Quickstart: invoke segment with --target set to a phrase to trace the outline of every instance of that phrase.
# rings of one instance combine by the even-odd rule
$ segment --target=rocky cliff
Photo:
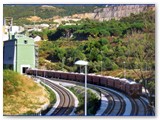
[[[123,17],[126,17],[130,15],[131,13],[136,14],[141,13],[139,12],[144,12],[148,10],[155,10],[155,5],[109,5],[111,6],[107,6],[104,8],[95,9],[94,12],[95,14],[94,19],[96,19],[102,21],[106,20],[115,19],[117,20]]]
[[[119,20],[120,18],[130,16],[131,13],[136,14],[141,13],[139,12],[144,12],[148,10],[155,10],[155,5],[109,5],[108,7],[108,4],[105,8],[101,8],[95,9],[93,13],[76,14],[75,14],[69,17],[71,18],[82,19],[87,19],[85,18],[91,19],[95,19],[101,21],[105,21],[103,20],[109,21],[107,20],[114,19]]]

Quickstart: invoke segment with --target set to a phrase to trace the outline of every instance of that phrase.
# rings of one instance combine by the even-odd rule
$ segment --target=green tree
[[[144,86],[146,87],[145,84],[148,81],[154,83],[155,73],[155,39],[153,35],[151,34],[138,34],[134,33],[129,39],[127,46],[128,48],[128,55],[127,62],[130,63],[130,67],[137,75],[142,81]],[[154,89],[152,85],[152,88],[148,88],[150,92],[151,91]]]

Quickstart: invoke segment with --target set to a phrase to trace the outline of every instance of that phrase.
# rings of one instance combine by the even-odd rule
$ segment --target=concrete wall
[[[22,73],[22,68],[24,67],[28,67],[35,68],[35,47],[34,40],[24,35],[18,34],[16,34],[14,39],[10,40],[4,42],[3,61],[4,66],[11,65],[13,65],[13,70],[18,72],[21,73]]]
[[[21,73],[22,71],[22,67],[28,67],[35,68],[35,51],[34,40],[25,36],[20,37],[17,41],[17,60],[16,67],[17,71]]]

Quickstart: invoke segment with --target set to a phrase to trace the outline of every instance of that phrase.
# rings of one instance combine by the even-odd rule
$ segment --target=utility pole
[[[101,76],[102,74],[102,60],[101,62]]]
[[[126,78],[126,74],[125,65],[125,61],[123,62],[124,64],[124,70],[123,68],[124,72],[124,78]]]
[[[101,64],[101,76],[102,74],[102,68],[103,58],[104,57],[102,57]],[[102,54],[102,50],[101,52],[101,56],[102,56],[104,56]]]
[[[62,72],[64,68],[65,57],[63,57],[62,60]]]

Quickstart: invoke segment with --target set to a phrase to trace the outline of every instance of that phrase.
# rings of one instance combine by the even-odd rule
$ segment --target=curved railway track
[[[112,101],[114,105],[114,107],[110,110],[109,114],[108,112],[103,114],[103,115],[112,116],[118,116],[123,115],[125,108],[125,102],[121,96],[116,93],[110,91],[106,91],[111,97],[112,95],[113,100]]]
[[[131,105],[131,112],[126,115],[129,116],[144,116],[148,115],[147,112],[147,102],[145,101],[141,98],[132,98],[122,93],[116,92],[113,91],[115,90],[105,89],[102,87],[101,86],[97,87],[97,85],[96,85],[96,89],[99,89],[100,92],[104,94],[108,101],[108,105],[106,109],[105,110],[102,115],[105,116],[123,116],[125,112],[127,103],[126,102],[124,99],[128,99],[130,101]],[[64,96],[69,96],[69,93],[64,93],[67,95],[64,95],[58,87],[51,82],[47,81],[47,84],[52,84],[51,86],[60,94],[62,102],[61,103],[52,115],[69,115],[69,114],[73,109],[74,104],[74,99],[72,99],[73,97],[64,98],[66,97]],[[64,80],[54,79],[54,80],[62,82],[67,82],[75,84],[82,86],[85,84],[73,81]],[[65,103],[64,100],[67,101],[72,101],[69,103]],[[125,98],[120,95],[122,94],[126,97]],[[91,86],[95,86],[95,85],[88,85]],[[61,107],[64,106],[66,107]],[[51,80],[53,80],[52,78]]]
[[[130,98],[130,99],[132,106],[132,110],[130,115],[133,116],[134,116],[138,115],[138,105],[135,100]]]
[[[127,103],[126,102],[124,99],[129,99],[129,100],[131,104],[131,110],[130,114],[127,114],[127,116],[146,116],[150,114],[147,114],[147,105],[148,105],[146,101],[144,101],[141,97],[139,98],[131,98],[131,97],[127,95],[123,95],[125,96],[125,98],[120,95],[123,93],[118,92],[114,92],[115,90],[106,89],[106,88],[104,89],[103,87],[99,86],[99,89],[104,93],[102,94],[107,94],[105,93],[109,94],[106,96],[108,100],[109,104],[106,110],[103,114],[103,115],[110,116],[123,116],[126,108]],[[97,85],[96,86],[97,88]]]
[[[146,115],[147,115],[147,103],[143,100],[141,98],[137,99],[134,100],[139,101],[135,103],[137,103],[137,106],[139,106],[138,113],[139,116]]]
[[[123,98],[118,94],[110,90],[107,90],[100,87],[102,86],[97,87],[99,88],[95,88],[103,94],[105,95],[105,96],[108,100],[108,106],[102,115],[105,116],[122,116],[125,110],[125,106],[126,104]],[[67,81],[67,80],[65,81],[71,83],[76,83],[77,85],[77,82],[73,81]],[[83,85],[83,83],[79,83],[78,81],[78,85],[84,86]],[[93,86],[95,85],[91,85],[91,84],[88,86]]]
[[[125,102],[121,96],[116,93],[113,92],[108,90],[109,91],[103,90],[105,89],[98,88],[101,92],[102,93],[103,93],[108,100],[108,106],[102,115],[107,116],[119,116],[123,115],[125,108]]]
[[[65,89],[47,80],[40,79],[44,82],[44,83],[48,85],[52,88],[59,94],[60,98],[60,102],[58,106],[55,110],[51,115],[56,116],[62,116],[69,115],[72,111],[74,108],[74,99],[72,95]]]

